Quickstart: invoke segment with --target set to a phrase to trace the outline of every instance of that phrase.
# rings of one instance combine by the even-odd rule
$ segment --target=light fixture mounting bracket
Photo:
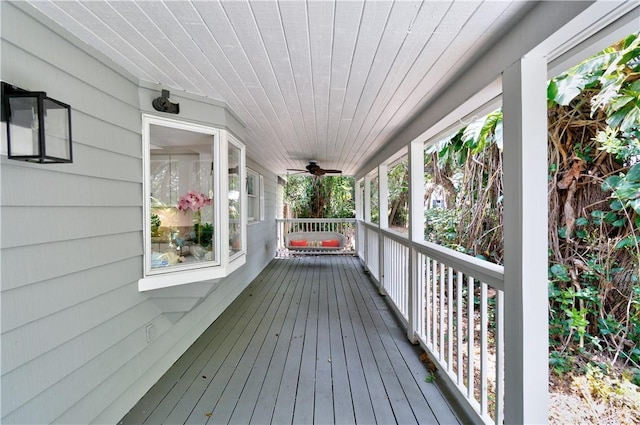
[[[175,114],[179,114],[179,103],[173,103],[169,100],[170,92],[163,89],[160,97],[158,97],[152,101],[152,105],[154,109],[160,112],[170,113]]]

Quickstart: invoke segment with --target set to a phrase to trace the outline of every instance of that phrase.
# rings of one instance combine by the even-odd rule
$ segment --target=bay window
[[[244,188],[239,184],[244,163],[244,146],[226,131],[222,129],[147,115],[143,115],[144,222],[144,276],[139,282],[139,290],[145,290],[223,277],[244,263],[243,229],[244,225],[242,203]],[[230,243],[222,242],[227,235]],[[229,199],[225,209],[224,200]]]

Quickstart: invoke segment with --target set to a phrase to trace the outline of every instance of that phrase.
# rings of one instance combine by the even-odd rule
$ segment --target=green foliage
[[[640,163],[632,166],[626,174],[614,175],[606,178],[602,186],[602,190],[607,191],[612,191],[613,205],[611,205],[612,209],[619,210],[622,208],[630,208],[640,215]]]
[[[301,175],[288,176],[284,194],[285,202],[297,218],[319,218],[323,217],[332,218],[349,218],[354,217],[355,206],[354,187],[354,177],[336,176],[330,176],[316,177]]]
[[[389,205],[388,222],[390,227],[405,227],[408,222],[408,179],[409,171],[407,158],[389,169],[387,174],[389,197],[388,203]]]
[[[160,217],[156,214],[151,214],[151,237],[158,237],[160,236],[160,232],[159,230],[161,226],[161,221]]]
[[[436,375],[432,372],[430,370],[425,378],[425,382],[430,383],[434,383],[436,380]]]
[[[630,80],[628,77],[630,73],[636,73],[640,71],[640,35],[636,33],[629,36],[620,43],[620,49],[616,51],[606,50],[601,56],[606,60],[601,64],[607,66],[598,79],[601,87],[599,93],[594,96],[592,103],[592,115],[599,110],[606,111],[608,127],[617,128],[624,134],[630,134],[636,130],[640,122],[640,80]]]
[[[213,238],[213,228],[212,224],[208,223],[194,223],[194,228],[193,233],[199,237],[200,245],[204,247],[208,247],[211,243]]]
[[[463,138],[464,146],[470,150],[470,154],[479,154],[489,143],[497,143],[501,150],[502,147],[502,126],[503,114],[501,109],[492,112],[483,118],[476,120],[467,126],[463,131]]]
[[[550,354],[549,361],[551,367],[557,374],[561,376],[566,373],[571,371],[573,367],[573,363],[571,357],[565,356],[561,353],[553,350]]]
[[[560,161],[549,165],[550,181],[555,177],[561,178],[573,172],[580,184],[579,191],[569,197],[564,191],[558,195],[565,217],[574,218],[573,224],[558,220],[557,237],[566,242],[562,250],[555,251],[549,270],[549,333],[551,350],[550,364],[558,374],[574,371],[573,359],[581,356],[590,359],[589,353],[601,353],[612,359],[621,358],[636,365],[640,364],[640,318],[638,278],[640,191],[640,140],[640,81],[637,76],[640,71],[640,38],[634,33],[616,45],[604,50],[549,82],[547,94],[550,107],[559,107],[557,117],[579,115],[583,105],[590,106],[591,121],[583,118],[580,131],[586,133],[596,128],[587,139],[578,134],[552,141],[551,148],[563,142],[563,158],[576,157],[584,160],[584,167],[577,172]],[[593,177],[603,175],[601,181]]]
[[[453,209],[432,208],[425,210],[425,220],[426,224],[425,231],[425,240],[450,248],[464,251],[464,248],[456,244],[458,237],[458,228],[459,210]]]
[[[596,144],[600,145],[600,150],[603,150],[615,156],[622,164],[630,158],[640,155],[640,141],[637,137],[629,139],[621,138],[617,137],[619,132],[614,128],[608,127],[603,131],[599,131],[595,139]]]
[[[371,179],[370,184],[370,197],[371,209],[370,207],[371,215],[371,222],[374,223],[379,224],[379,218],[380,214],[379,205],[379,180],[377,176],[375,178]]]

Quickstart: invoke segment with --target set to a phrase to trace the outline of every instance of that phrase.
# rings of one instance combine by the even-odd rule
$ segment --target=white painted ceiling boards
[[[33,6],[142,80],[160,84],[171,91],[183,91],[223,101],[247,126],[248,155],[273,171],[284,174],[287,168],[301,168],[310,160],[318,160],[322,167],[343,169],[346,174],[352,174],[379,150],[458,71],[471,67],[473,58],[493,43],[533,6],[533,2],[511,1],[313,1],[104,1],[30,1]]]

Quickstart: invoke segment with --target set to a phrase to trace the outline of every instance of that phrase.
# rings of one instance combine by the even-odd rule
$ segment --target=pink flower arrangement
[[[205,206],[212,204],[212,199],[200,192],[193,191],[189,191],[179,199],[178,204],[178,210],[185,212],[190,209],[195,212],[197,212]]]

